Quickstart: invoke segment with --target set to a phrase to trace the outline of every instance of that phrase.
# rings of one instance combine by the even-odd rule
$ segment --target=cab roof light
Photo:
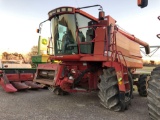
[[[62,11],[59,9],[57,9],[57,13],[60,12]]]
[[[61,11],[64,12],[66,11],[66,8],[61,8]]]
[[[71,12],[73,11],[73,8],[67,8],[69,9],[66,11]]]
[[[62,7],[64,8],[59,8],[51,11],[50,13],[49,11],[49,17],[50,17],[55,14],[57,13],[66,12],[73,12],[73,8],[67,7]]]
[[[50,12],[49,15],[50,16],[51,16],[56,13],[56,10],[54,10]]]

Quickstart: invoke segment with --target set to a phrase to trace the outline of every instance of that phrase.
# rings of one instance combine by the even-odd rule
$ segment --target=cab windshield
[[[65,55],[72,54],[77,54],[78,52],[77,44],[76,39],[76,29],[75,18],[74,14],[65,14],[61,15],[56,15],[53,19],[52,17],[51,24],[52,36],[54,41],[54,45],[55,55],[60,55],[67,54]]]
[[[61,55],[80,54],[93,54],[94,49],[94,45],[93,40],[95,36],[95,29],[93,29],[92,25],[98,23],[78,13],[75,14],[67,14],[57,15],[52,18],[51,21],[52,39],[53,37],[54,45],[55,55]],[[77,42],[78,40],[78,44]]]

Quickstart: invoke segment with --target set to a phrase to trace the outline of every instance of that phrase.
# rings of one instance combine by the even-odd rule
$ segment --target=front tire
[[[150,118],[155,120],[159,120],[160,118],[160,67],[158,67],[152,70],[154,71],[151,72],[151,76],[149,81],[148,84],[148,90],[147,88],[148,92],[148,97],[147,95],[148,103],[148,109]]]
[[[139,95],[143,97],[147,97],[147,85],[148,87],[147,83],[148,85],[149,75],[145,74],[143,74],[141,75],[140,76],[138,80],[138,87],[137,85],[138,89]]]
[[[100,83],[98,85],[99,91],[98,95],[100,99],[102,105],[108,109],[115,111],[123,111],[123,110],[128,108],[128,104],[123,103],[120,100],[119,96],[120,92],[119,94],[118,82],[115,70],[114,68],[108,68],[110,69],[105,69],[103,70],[104,74],[100,77],[101,79]],[[128,99],[127,103],[128,103],[129,100],[129,103],[131,99],[131,95],[128,96],[130,97],[125,97],[126,100],[126,98]]]

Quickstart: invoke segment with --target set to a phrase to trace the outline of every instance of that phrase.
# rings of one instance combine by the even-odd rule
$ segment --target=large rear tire
[[[147,95],[148,103],[148,109],[150,118],[155,120],[159,120],[160,118],[160,67],[158,67],[152,70],[154,71],[151,72],[151,76],[149,81],[148,84],[148,90],[147,88],[148,92],[148,97]]]
[[[123,103],[120,101],[119,94],[118,82],[115,70],[114,68],[110,68],[108,69],[104,69],[103,71],[103,75],[100,76],[101,81],[100,82],[98,85],[99,91],[98,95],[100,99],[102,105],[108,109],[115,111],[123,111],[123,110],[128,108],[128,105],[124,105],[126,103]],[[129,97],[125,97],[125,100],[128,99],[130,103],[131,97],[131,96],[128,98]],[[123,107],[125,106],[125,108]],[[128,104],[128,101],[127,102]]]
[[[137,84],[139,95],[143,97],[147,97],[147,86],[149,85],[147,85],[149,77],[150,76],[146,74],[142,74],[142,76],[141,74],[138,80],[138,86]]]

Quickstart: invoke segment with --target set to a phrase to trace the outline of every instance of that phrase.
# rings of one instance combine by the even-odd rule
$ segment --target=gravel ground
[[[128,110],[124,112],[116,112],[110,111],[106,109],[99,103],[99,99],[96,92],[88,93],[76,93],[65,96],[59,96],[55,95],[49,91],[44,89],[35,91],[31,90],[23,91],[12,94],[6,93],[0,88],[0,120],[149,120],[148,110],[147,109],[147,100],[145,97],[141,97],[137,94],[139,93],[134,92],[134,99],[132,99],[132,103]]]

